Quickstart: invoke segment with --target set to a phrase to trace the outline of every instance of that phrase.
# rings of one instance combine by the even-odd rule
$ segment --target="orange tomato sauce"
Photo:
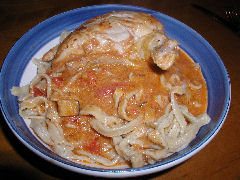
[[[116,65],[93,65],[84,67],[81,71],[72,69],[63,71],[61,78],[55,79],[57,83],[53,84],[53,89],[57,88],[62,92],[68,83],[70,91],[64,93],[55,92],[54,96],[60,99],[73,99],[79,101],[80,109],[87,105],[94,105],[100,107],[107,115],[118,116],[113,97],[113,93],[117,88],[122,90],[126,94],[135,90],[142,89],[143,93],[139,101],[134,98],[130,98],[126,111],[127,115],[132,118],[136,118],[140,114],[142,114],[150,119],[156,119],[163,115],[166,107],[170,102],[170,92],[168,88],[163,87],[160,81],[160,76],[163,75],[168,83],[172,75],[175,74],[180,77],[180,81],[176,80],[170,82],[172,86],[179,85],[182,83],[186,84],[188,94],[175,96],[179,104],[183,104],[187,106],[190,113],[196,116],[205,112],[207,107],[207,89],[206,84],[200,69],[190,58],[185,52],[180,49],[178,50],[179,56],[173,66],[168,70],[164,71],[158,68],[156,65],[149,62],[136,62],[136,66]],[[68,141],[76,141],[83,142],[79,145],[79,149],[93,154],[100,155],[107,158],[106,152],[106,148],[104,148],[104,143],[111,143],[111,139],[98,134],[95,130],[90,127],[89,122],[90,117],[86,116],[76,116],[72,117],[62,117],[62,125],[65,137]],[[157,102],[155,97],[159,95],[166,96],[166,98],[161,106]],[[71,128],[65,125],[70,123],[77,127],[75,128]],[[69,83],[75,75],[76,79],[70,86]],[[191,84],[195,86],[202,86],[198,89],[192,87]]]

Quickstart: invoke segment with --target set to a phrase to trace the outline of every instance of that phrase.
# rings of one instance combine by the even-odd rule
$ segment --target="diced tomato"
[[[92,70],[88,70],[90,71],[87,71],[87,75],[90,76],[96,76],[96,71]]]
[[[116,88],[120,88],[126,86],[126,84],[122,83],[118,83],[117,82],[107,85],[101,87],[96,89],[95,92],[95,96],[98,98],[102,98],[114,93],[114,90],[115,92]]]
[[[116,87],[110,86],[105,86],[107,87],[103,87],[96,89],[95,94],[96,97],[98,98],[102,98],[107,96],[108,95],[112,94],[116,89]]]
[[[35,97],[42,96],[46,97],[47,96],[46,92],[34,86],[32,90],[33,90],[33,96]]]
[[[100,154],[101,150],[101,147],[100,140],[99,136],[94,136],[94,137],[92,140],[90,137],[89,141],[84,144],[84,149],[85,149],[89,152],[93,154]]]
[[[64,85],[63,84],[64,79],[61,77],[53,77],[52,80],[52,82],[58,86]]]

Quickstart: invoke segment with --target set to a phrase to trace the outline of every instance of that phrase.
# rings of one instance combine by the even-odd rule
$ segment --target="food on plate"
[[[85,165],[104,168],[124,168],[131,167],[135,168],[154,163],[186,147],[196,136],[201,126],[206,124],[211,120],[206,112],[207,104],[207,88],[199,64],[194,63],[188,55],[178,47],[178,42],[169,38],[165,34],[163,25],[151,15],[141,12],[122,11],[108,13],[94,18],[88,21],[71,33],[64,32],[60,39],[60,43],[48,51],[42,58],[34,61],[38,68],[37,74],[28,85],[21,87],[13,87],[11,91],[13,95],[18,96],[19,104],[19,113],[25,119],[31,119],[30,127],[39,138],[57,154],[72,161]]]

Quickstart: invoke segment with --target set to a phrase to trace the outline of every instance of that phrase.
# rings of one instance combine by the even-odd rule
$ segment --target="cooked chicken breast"
[[[163,25],[151,15],[141,12],[121,11],[119,12],[113,12],[96,17],[88,21],[70,34],[59,46],[60,47],[54,49],[47,54],[45,59],[46,61],[53,58],[53,63],[52,67],[55,72],[61,72],[68,66],[76,68],[80,68],[88,64],[95,63],[95,64],[108,63],[134,65],[140,61],[152,61],[163,70],[168,69],[174,62],[177,55],[175,50],[178,45],[178,42],[167,37],[164,33]]]

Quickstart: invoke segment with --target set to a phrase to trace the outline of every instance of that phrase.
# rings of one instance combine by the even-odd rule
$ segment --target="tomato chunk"
[[[96,97],[98,98],[102,98],[107,96],[113,93],[116,89],[116,87],[110,86],[105,86],[107,87],[103,87],[96,89],[95,94]]]
[[[95,96],[98,98],[102,98],[107,96],[113,94],[117,87],[118,88],[122,88],[128,85],[125,83],[118,83],[116,82],[108,85],[105,85],[96,89],[95,92]]]
[[[32,90],[33,90],[33,96],[35,97],[42,96],[46,97],[47,96],[46,92],[34,86]]]
[[[58,86],[64,85],[63,84],[64,79],[61,77],[53,77],[52,80],[52,82]]]

